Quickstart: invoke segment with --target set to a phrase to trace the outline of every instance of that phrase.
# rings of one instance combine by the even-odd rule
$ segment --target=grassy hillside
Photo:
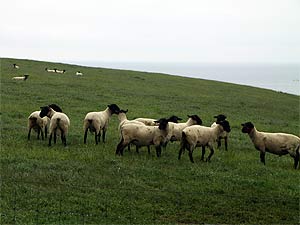
[[[279,157],[271,154],[266,154],[266,167],[259,162],[259,152],[255,150],[248,136],[241,133],[241,122],[252,121],[258,129],[273,132],[285,132],[299,135],[299,96],[239,85],[161,74],[86,67],[28,60],[10,59],[0,59],[1,89],[1,224],[116,224],[209,223],[294,224],[299,223],[299,170],[293,170],[293,159],[288,156]],[[208,127],[213,121],[213,116],[220,113],[226,114],[232,128],[229,141],[229,151],[217,150],[210,163],[200,162],[200,149],[196,149],[194,156],[195,164],[190,164],[187,153],[178,161],[179,143],[171,143],[163,153],[161,158],[156,158],[154,148],[149,156],[146,149],[141,149],[140,154],[126,151],[123,157],[116,157],[115,150],[119,140],[117,116],[112,117],[107,135],[107,142],[95,145],[93,135],[89,134],[87,144],[83,145],[83,118],[87,112],[103,110],[110,103],[115,103],[124,109],[128,109],[127,118],[142,117],[160,118],[175,114],[186,119],[186,114],[198,114]],[[37,140],[34,132],[30,141],[27,141],[27,116],[40,107],[51,103],[57,103],[69,117],[71,121],[70,133],[67,138],[68,147],[64,148],[59,140],[57,144],[49,148],[46,141]],[[68,70],[66,74],[47,73],[44,67]],[[11,77],[26,74],[31,75],[26,82],[13,81]],[[74,76],[77,69],[85,74],[81,77]],[[21,68],[17,70],[11,66],[16,62]]]

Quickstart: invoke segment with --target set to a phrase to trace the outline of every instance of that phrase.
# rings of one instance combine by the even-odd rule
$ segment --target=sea
[[[74,62],[72,63],[88,66],[107,68],[139,71],[161,73],[186,77],[190,77],[211,80],[233,83],[257,87],[300,96],[300,64],[270,64],[238,63],[221,63],[217,64],[211,63],[170,63],[148,62],[117,62],[84,61],[80,62]]]

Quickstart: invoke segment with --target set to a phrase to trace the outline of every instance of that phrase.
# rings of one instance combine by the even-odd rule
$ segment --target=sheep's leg
[[[161,146],[159,145],[160,146],[156,146],[156,151],[157,157],[160,157],[161,155]]]
[[[218,137],[217,144],[217,145],[218,150],[221,146],[221,139],[222,138]]]
[[[261,162],[265,165],[265,152],[261,151],[260,154],[260,158]]]
[[[183,152],[184,148],[182,145],[179,151],[178,158],[178,160],[180,160],[182,152]]]
[[[209,147],[210,149],[210,153],[207,159],[206,158],[207,163],[208,161],[209,163],[211,158],[214,153],[214,151],[213,147]]]
[[[62,143],[63,143],[66,148],[67,143],[66,142],[66,136],[63,130],[63,129],[60,128],[61,136]]]
[[[227,152],[228,148],[228,141],[227,137],[224,138],[225,142],[225,149]]]
[[[96,146],[98,143],[98,138],[99,140],[98,136],[101,135],[99,133],[101,132],[98,133],[96,130],[95,132],[95,140]]]
[[[105,142],[106,130],[103,130],[102,140],[104,144]]]
[[[28,135],[28,140],[30,140],[31,129],[33,128],[29,128]]]
[[[48,130],[46,125],[44,130],[45,136],[45,140],[47,137]]]
[[[56,144],[57,136],[57,127],[54,131],[54,140],[53,138],[54,144]]]
[[[123,155],[123,151],[126,146],[126,144],[124,144],[124,139],[122,138],[120,142],[117,146],[116,153],[118,155]]]
[[[202,152],[201,161],[204,161],[205,151],[205,146],[202,146]]]
[[[40,127],[38,127],[37,134],[37,138],[39,141],[40,137]]]
[[[150,154],[150,146],[147,146],[148,150],[148,154]]]
[[[85,129],[84,138],[84,144],[86,144],[87,137],[88,129],[88,128]]]
[[[136,145],[136,153],[139,153],[139,146]]]
[[[294,168],[297,169],[299,161],[299,146],[297,151],[296,149],[296,156],[294,158]]]
[[[40,133],[41,133],[42,140],[44,140],[44,136],[43,129],[40,129]]]
[[[194,163],[193,156],[193,149],[188,149],[189,153],[189,157],[191,162]]]
[[[50,134],[48,146],[51,146],[52,135],[52,131]]]

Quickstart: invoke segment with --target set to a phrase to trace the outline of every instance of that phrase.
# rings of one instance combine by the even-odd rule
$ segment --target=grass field
[[[161,74],[86,67],[37,61],[2,58],[0,64],[1,86],[1,149],[0,153],[1,165],[1,224],[189,224],[193,223],[226,224],[299,224],[300,172],[293,169],[293,159],[288,156],[279,157],[271,154],[266,154],[266,166],[260,163],[259,156],[248,136],[242,133],[240,123],[252,121],[259,130],[300,134],[299,122],[299,96],[233,84]],[[190,163],[187,153],[178,161],[179,143],[169,144],[167,150],[162,152],[162,157],[157,159],[154,148],[149,156],[145,147],[138,153],[125,151],[123,158],[116,156],[115,151],[119,140],[117,116],[112,116],[107,134],[107,142],[95,145],[93,135],[89,134],[87,144],[83,145],[83,118],[87,112],[104,110],[111,103],[118,104],[121,108],[130,110],[127,114],[128,118],[141,117],[161,118],[176,115],[186,119],[188,114],[198,114],[208,127],[214,121],[213,116],[220,113],[226,114],[232,128],[230,135],[228,151],[217,150],[209,163],[200,162],[200,148],[194,152],[194,164]],[[30,141],[27,140],[27,116],[40,107],[52,103],[58,104],[69,117],[71,121],[70,131],[67,139],[68,147],[64,148],[60,141],[49,148],[46,141],[37,140],[34,132]],[[65,74],[46,73],[45,67],[68,70]],[[11,77],[26,74],[31,75],[26,82],[13,81]],[[80,78],[75,75],[76,70],[82,71],[84,75]],[[21,68],[17,70],[11,66],[16,62]]]

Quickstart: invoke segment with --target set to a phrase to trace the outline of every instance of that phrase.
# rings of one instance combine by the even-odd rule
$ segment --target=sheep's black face
[[[254,127],[254,125],[250,122],[246,122],[248,123],[241,124],[242,128],[242,132],[244,133],[248,133],[249,134],[252,130]]]
[[[223,121],[218,122],[218,120],[216,123],[221,125],[223,128],[223,130],[229,133],[231,130],[230,125],[228,121],[225,120]]]
[[[166,130],[168,124],[168,120],[164,118],[160,119],[157,121],[154,122],[159,123],[159,129],[162,130]]]
[[[178,121],[182,120],[182,119],[174,115],[172,116],[167,120],[170,122],[178,123]]]
[[[42,118],[48,115],[48,113],[50,110],[51,109],[47,106],[43,106],[45,107],[39,107],[41,108],[41,112],[40,112],[39,116]]]
[[[62,110],[58,105],[54,104],[50,104],[49,107],[51,107],[54,111],[58,112],[62,112]]]
[[[218,115],[213,117],[217,119],[217,121],[224,121],[227,117],[225,115],[221,114]]]
[[[194,122],[195,120],[197,125],[202,125],[202,121],[201,118],[196,115],[190,115],[192,116],[188,115],[188,117],[194,120]]]
[[[108,107],[110,110],[112,114],[118,114],[120,112],[120,108],[115,104],[110,104],[112,105],[108,105]]]

